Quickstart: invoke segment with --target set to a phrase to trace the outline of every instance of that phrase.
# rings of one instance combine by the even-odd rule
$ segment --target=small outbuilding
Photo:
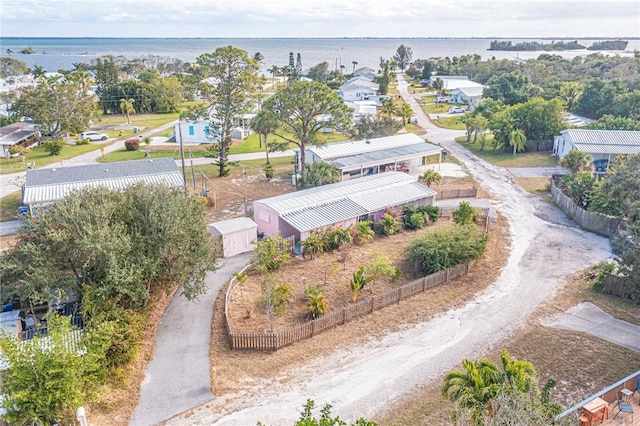
[[[257,237],[257,232],[258,226],[252,219],[244,217],[211,223],[207,227],[212,236],[221,238],[223,250],[223,258],[231,257],[236,255],[254,250]]]

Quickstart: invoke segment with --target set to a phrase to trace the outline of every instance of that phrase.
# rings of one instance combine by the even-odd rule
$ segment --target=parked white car
[[[449,114],[464,113],[465,111],[463,108],[459,107],[451,107],[448,111]]]
[[[85,132],[80,135],[81,139],[84,140],[88,139],[92,141],[105,141],[109,138],[106,134],[93,131],[88,131],[90,132]]]

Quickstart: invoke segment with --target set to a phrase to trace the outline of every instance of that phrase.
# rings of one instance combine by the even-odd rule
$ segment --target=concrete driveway
[[[640,326],[615,318],[590,302],[582,302],[566,311],[566,312],[555,317],[542,320],[541,323],[545,326],[587,333],[612,343],[640,352]]]

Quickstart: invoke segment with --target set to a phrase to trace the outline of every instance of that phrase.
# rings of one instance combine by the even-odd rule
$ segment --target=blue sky
[[[576,37],[640,37],[640,1],[632,0],[438,0],[224,0],[2,0],[0,33],[4,36],[41,37],[279,37]]]

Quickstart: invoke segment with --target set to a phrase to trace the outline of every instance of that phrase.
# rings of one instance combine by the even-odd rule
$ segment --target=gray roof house
[[[340,227],[345,228],[357,224],[359,220],[377,220],[377,215],[391,207],[431,205],[435,200],[436,192],[419,183],[415,177],[399,172],[392,171],[349,181],[340,182],[254,201],[254,221],[258,226],[258,232],[268,236],[273,236],[279,233],[284,237],[294,236],[296,240],[303,240],[310,236],[313,231],[330,227]]]
[[[9,150],[14,146],[18,145],[27,148],[38,145],[40,141],[40,133],[33,124],[21,122],[17,122],[0,128],[0,156],[5,157],[9,156]]]
[[[569,129],[563,130],[559,136],[555,136],[553,150],[554,154],[561,158],[573,149],[578,150],[586,153],[590,155],[593,161],[600,160],[605,160],[609,161],[617,156],[626,154],[635,155],[640,154],[640,131],[606,130]]]
[[[405,133],[386,137],[347,141],[318,146],[307,147],[305,153],[307,164],[320,161],[331,164],[342,172],[341,180],[348,180],[386,171],[388,169],[395,169],[399,166],[405,166],[408,173],[411,166],[418,166],[426,163],[425,158],[429,156],[437,155],[440,162],[443,151],[442,147],[428,143],[418,135],[411,133]]]
[[[23,204],[28,206],[32,215],[35,209],[45,207],[64,197],[75,190],[92,187],[105,187],[116,190],[120,190],[140,182],[148,184],[161,184],[179,188],[184,188],[184,178],[173,159],[169,158],[153,159],[57,168],[47,168],[27,171],[25,184],[23,185],[22,194]]]

